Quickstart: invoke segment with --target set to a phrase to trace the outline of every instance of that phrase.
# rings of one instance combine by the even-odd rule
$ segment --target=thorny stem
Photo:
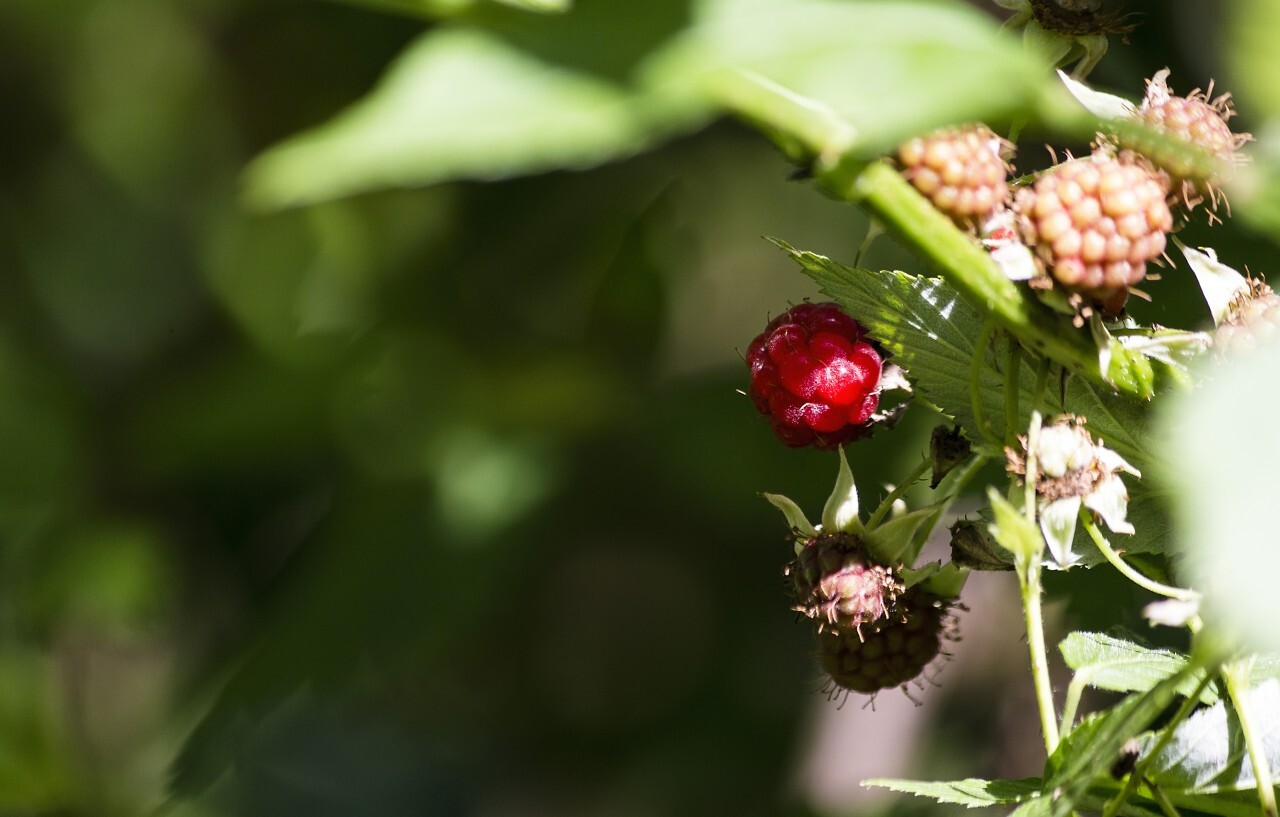
[[[1003,444],[993,431],[983,412],[982,403],[981,371],[986,350],[997,328],[994,320],[988,319],[983,326],[976,344],[970,370],[969,386],[972,411],[979,431],[986,441],[997,451],[1003,449]]]
[[[1277,807],[1273,781],[1262,738],[1257,729],[1257,724],[1253,716],[1252,702],[1248,699],[1251,658],[1223,666],[1221,674],[1239,721],[1254,773],[1260,805],[1265,817],[1277,817]]]
[[[1192,590],[1174,587],[1157,582],[1142,574],[1130,565],[1112,548],[1095,523],[1089,510],[1082,506],[1080,510],[1080,519],[1086,531],[1107,561],[1132,582],[1153,593],[1182,601],[1193,601],[1200,598],[1200,594]]]
[[[1005,444],[1010,446],[1015,445],[1020,423],[1019,396],[1021,353],[1021,347],[1016,338],[1009,336],[1006,354],[1005,367],[1005,426],[1004,430]]]
[[[927,457],[901,482],[893,488],[868,519],[865,525],[866,530],[873,530],[891,510],[893,503],[903,496],[910,488],[927,474],[933,465]]]

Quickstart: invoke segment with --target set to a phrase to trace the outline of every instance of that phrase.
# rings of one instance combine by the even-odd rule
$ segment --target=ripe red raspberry
[[[1089,158],[1068,160],[1043,173],[1032,188],[1020,190],[1015,201],[1021,233],[1053,280],[1066,292],[1081,295],[1086,305],[1099,307],[1108,315],[1118,314],[1127,299],[1129,288],[1145,278],[1146,262],[1162,255],[1173,219],[1166,201],[1167,190],[1159,176],[1145,166],[1095,154]]]
[[[953,622],[948,613],[948,603],[916,587],[900,598],[897,616],[870,628],[864,627],[861,634],[855,631],[819,634],[820,661],[836,689],[872,695],[884,689],[902,686],[920,676],[928,665],[941,654],[943,640],[954,640]]]
[[[1010,193],[1006,179],[1009,169],[1004,156],[1013,148],[982,124],[963,128],[943,130],[927,136],[912,139],[899,147],[898,158],[904,177],[940,211],[947,215],[962,228],[977,229],[1009,201]]]
[[[786,575],[791,577],[797,604],[793,609],[815,620],[820,631],[827,630],[832,632],[859,631],[889,616],[902,589],[893,569],[870,561],[864,544],[855,534],[838,533],[822,534],[806,542],[794,561],[786,568]]]
[[[801,304],[772,320],[750,345],[746,357],[751,370],[750,395],[760,413],[768,416],[777,437],[790,447],[812,446],[829,450],[847,441],[869,433],[869,422],[878,406],[882,356],[866,339],[863,328],[833,303]]]

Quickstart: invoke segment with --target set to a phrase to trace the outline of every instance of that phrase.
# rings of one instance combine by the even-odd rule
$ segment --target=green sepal
[[[911,549],[916,535],[922,524],[935,515],[939,506],[931,505],[901,515],[886,521],[862,535],[872,559],[882,564],[896,564],[901,562]]]
[[[825,504],[822,515],[822,530],[829,532],[837,532],[861,534],[864,526],[859,518],[859,499],[855,482],[843,448],[839,446],[838,451],[840,465],[835,485]]]
[[[1013,505],[991,485],[988,489],[988,497],[994,516],[994,521],[989,527],[989,531],[999,544],[1019,558],[1031,558],[1042,552],[1045,543],[1040,531]]]
[[[798,536],[809,538],[817,536],[818,531],[807,519],[804,513],[794,501],[782,495],[764,492],[760,495],[771,503],[783,513],[791,530]],[[797,543],[797,551],[803,546]]]

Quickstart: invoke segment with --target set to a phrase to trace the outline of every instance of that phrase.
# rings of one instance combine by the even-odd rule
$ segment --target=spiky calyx
[[[997,136],[983,124],[947,129],[922,137],[913,138],[899,147],[897,158],[904,177],[939,210],[964,229],[976,230],[999,210],[1007,205],[1011,194],[1006,180],[1010,169],[1006,159],[1012,152],[1012,145]]]
[[[817,622],[820,631],[843,632],[857,632],[888,618],[894,613],[898,596],[903,590],[894,568],[876,563],[869,558],[865,544],[854,534],[837,532],[820,534],[806,541],[795,559],[784,572],[791,578],[796,601],[795,609]]]
[[[1015,200],[1019,229],[1054,285],[1081,300],[1083,306],[1099,308],[1105,315],[1118,315],[1128,297],[1128,290],[1146,276],[1146,263],[1163,254],[1173,218],[1166,202],[1167,190],[1161,177],[1143,164],[1127,163],[1098,153],[1090,157],[1065,161],[1042,174],[1031,188],[1020,190]]]
[[[949,603],[916,587],[909,590],[899,599],[896,615],[858,633],[846,631],[819,634],[820,661],[836,689],[872,695],[882,690],[902,686],[920,677],[929,664],[941,654],[944,640],[955,640],[954,622],[949,613]]]
[[[1213,345],[1221,356],[1229,356],[1252,349],[1262,340],[1280,333],[1280,298],[1267,284],[1255,279],[1250,281],[1249,289],[1238,296],[1228,308],[1226,316],[1213,335]]]
[[[789,447],[813,446],[827,451],[870,432],[870,424],[878,406],[883,356],[866,338],[864,328],[833,303],[803,303],[774,318],[749,346],[746,357],[751,370],[750,395],[759,412],[768,417],[776,436]]]

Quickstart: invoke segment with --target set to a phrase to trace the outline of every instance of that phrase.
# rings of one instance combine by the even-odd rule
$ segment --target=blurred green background
[[[481,25],[558,63],[613,77],[692,17],[685,4],[583,0],[568,14],[579,37],[557,40],[551,17],[507,5],[391,0],[372,6],[292,0],[3,0],[0,8],[0,490],[0,815],[647,815],[907,812],[911,803],[864,799],[854,784],[860,775],[1036,774],[1035,740],[1011,580],[979,576],[956,659],[918,709],[891,694],[874,711],[826,703],[806,628],[793,622],[781,584],[785,523],[756,493],[771,489],[817,509],[836,470],[832,456],[781,448],[740,392],[747,382],[739,354],[769,316],[817,292],[761,235],[851,262],[867,228],[862,214],[790,178],[793,167],[755,131],[730,121],[673,125],[674,140],[640,140],[610,164],[502,180],[450,180],[271,210],[246,205],[243,169],[269,146],[325,122],[371,90],[395,55],[431,27]],[[1141,77],[1169,65],[1177,90],[1234,77],[1219,60],[1232,18],[1266,4],[1132,3],[1142,25],[1095,72],[1096,83],[1138,97]],[[916,462],[935,417],[915,408],[901,428],[856,446],[850,459],[868,497]],[[1133,619],[1140,598],[1101,569],[1079,579],[1059,623],[1099,627]],[[1230,264],[1265,263],[1262,239],[1228,223],[1210,239]],[[1241,128],[1275,87],[1253,75],[1240,90]],[[1177,324],[1201,314],[1186,296],[1143,316]],[[881,241],[866,263],[917,270],[910,258]]]

